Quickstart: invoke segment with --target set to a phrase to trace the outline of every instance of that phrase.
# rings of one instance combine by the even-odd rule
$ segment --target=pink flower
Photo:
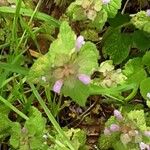
[[[63,81],[64,80],[57,80],[54,85],[53,87],[53,91],[57,93],[60,93],[61,87],[62,89]]]
[[[111,131],[107,128],[105,128],[104,131],[104,135],[111,135]]]
[[[111,0],[102,0],[102,3],[105,5],[111,2],[109,1]]]
[[[77,37],[75,46],[77,51],[79,51],[83,44],[84,45],[85,44],[84,37],[80,35],[80,36]]]
[[[83,83],[87,85],[88,84],[92,81],[91,80],[89,76],[84,74],[79,74],[78,77],[79,80]]]
[[[140,150],[146,150],[144,149],[149,150],[150,150],[150,146],[149,145],[142,142],[140,143],[139,144]]]
[[[150,137],[150,131],[145,131],[144,134],[145,136]]]
[[[110,127],[110,131],[114,132],[119,131],[120,131],[120,127],[116,124],[112,124]]]
[[[150,16],[150,9],[147,9],[146,14],[147,12],[147,16]]]
[[[116,110],[114,110],[114,115],[118,120],[122,120],[123,118],[123,117],[120,111]]]

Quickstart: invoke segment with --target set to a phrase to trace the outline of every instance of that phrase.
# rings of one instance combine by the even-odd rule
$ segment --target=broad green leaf
[[[112,28],[113,26],[114,28],[122,25],[129,22],[130,20],[130,18],[128,14],[125,14],[123,15],[119,13],[114,17],[116,18],[110,18],[109,17],[108,22]]]
[[[82,7],[76,4],[76,2],[72,2],[70,6],[68,7],[67,11],[67,15],[71,18],[76,21],[85,20],[86,18],[85,13],[84,15],[84,11]]]
[[[83,36],[86,40],[95,41],[99,41],[98,33],[94,30],[90,29],[88,29],[83,31],[82,30],[81,35],[83,35]]]
[[[48,76],[51,76],[51,70],[50,65],[51,67],[53,60],[54,62],[54,58],[53,58],[47,53],[48,54],[44,55],[37,59],[31,68],[27,77],[27,80],[34,83],[38,83],[40,81],[44,83],[44,80],[43,82],[42,77],[47,77],[51,78]]]
[[[0,126],[0,139],[3,138],[4,138],[9,135],[9,134],[11,127],[11,122],[6,115],[5,115],[1,113],[0,114],[0,123],[1,121]]]
[[[29,119],[25,122],[25,127],[28,131],[28,134],[32,136],[36,136],[41,135],[41,137],[45,128],[45,124],[46,122],[44,117],[43,119],[41,112],[36,109],[38,108],[32,107],[30,111]]]
[[[76,60],[77,64],[78,62],[79,68],[79,74],[82,73],[82,74],[91,75],[95,69],[96,70],[98,67],[98,52],[95,45],[94,44],[90,42],[86,42],[81,49],[79,53],[79,55]]]
[[[134,16],[133,17],[131,20],[131,21],[135,27],[146,32],[150,33],[150,18],[145,11],[141,11],[139,12]]]
[[[147,52],[146,52],[142,59],[143,64],[147,66],[150,66],[150,51],[149,51]]]
[[[111,18],[115,17],[116,13],[117,15],[118,9],[122,8],[121,7],[121,0],[110,0],[110,3],[107,4],[102,7],[106,10],[107,14],[108,12],[108,17]]]
[[[135,47],[139,49],[140,51],[144,51],[149,49],[150,48],[150,44],[149,40],[150,42],[150,37],[147,36],[146,33],[145,33],[142,31],[138,30],[134,32],[133,35],[133,40],[134,44],[133,47]]]
[[[147,78],[141,82],[140,87],[140,92],[142,96],[146,101],[147,99],[147,103],[149,107],[150,107],[149,103],[150,105],[150,98],[147,97],[147,94],[150,93],[150,77],[149,77]]]
[[[124,71],[123,71],[125,75],[126,75],[128,79],[127,80],[128,83],[136,83],[138,86],[141,82],[141,81],[145,79],[147,75],[146,72],[143,67],[142,60],[141,58],[133,58],[135,59],[131,59],[126,63]]]
[[[127,115],[129,119],[135,123],[136,127],[140,128],[139,129],[144,131],[145,129],[146,131],[147,126],[146,128],[146,124],[144,112],[143,110],[136,110],[129,112]]]
[[[98,12],[96,18],[91,22],[90,22],[88,26],[92,28],[96,28],[97,30],[101,30],[105,24],[107,20],[107,14],[105,10],[100,10],[102,11]]]
[[[106,54],[109,55],[112,60],[113,60],[114,64],[118,64],[120,63],[128,57],[130,50],[130,45],[132,44],[132,40],[130,35],[128,34],[129,35],[121,33],[120,34],[120,30],[111,30],[104,43],[103,49]]]
[[[51,55],[64,54],[72,54],[72,52],[74,52],[75,43],[76,39],[76,35],[75,34],[72,30],[68,23],[66,22],[62,22],[61,26],[60,27],[60,31],[58,35],[58,38],[51,44],[50,48],[49,53],[51,53]]]
[[[11,132],[10,145],[14,146],[12,147],[16,149],[18,148],[20,144],[21,132],[21,125],[17,122],[12,124]]]
[[[89,89],[88,85],[85,85],[78,80],[75,81],[75,82],[70,81],[70,83],[72,82],[72,86],[64,85],[63,90],[64,91],[62,91],[65,96],[68,96],[72,98],[73,100],[74,101],[81,106],[85,106],[85,104],[89,95]]]

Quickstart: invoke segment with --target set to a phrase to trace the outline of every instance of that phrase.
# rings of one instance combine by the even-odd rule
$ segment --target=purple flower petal
[[[91,80],[89,76],[84,74],[79,74],[78,77],[79,80],[83,83],[87,85],[88,84],[92,81]]]
[[[120,127],[116,124],[112,124],[110,127],[110,131],[114,132],[119,131],[120,131]]]
[[[150,137],[150,131],[145,131],[144,134],[145,136]]]
[[[147,9],[146,14],[147,12],[147,16],[150,16],[150,9]]]
[[[104,135],[111,135],[111,131],[107,128],[105,128],[104,131]]]
[[[123,117],[120,111],[116,110],[114,110],[114,115],[118,120],[122,120],[123,118]]]
[[[102,0],[102,3],[105,5],[111,2],[109,1],[111,0]]]
[[[53,87],[53,91],[57,93],[60,93],[61,87],[62,89],[63,81],[64,80],[57,80],[54,85]]]
[[[144,149],[149,150],[150,150],[150,146],[149,145],[142,142],[140,143],[139,144],[140,150],[146,150]]]
[[[77,37],[76,42],[76,46],[75,44],[76,50],[80,50],[81,47],[83,47],[81,46],[85,44],[84,37],[80,35],[80,36]]]

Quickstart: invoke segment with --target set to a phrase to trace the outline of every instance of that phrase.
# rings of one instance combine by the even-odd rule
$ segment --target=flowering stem
[[[63,137],[67,144],[70,149],[71,150],[75,150],[75,149],[72,145],[71,140],[70,142],[67,136],[66,136],[61,128],[57,122],[48,108],[45,104],[45,103],[39,94],[34,85],[29,83],[30,86],[33,91],[34,94],[37,99],[44,110],[49,119],[53,125],[54,127],[61,136]]]

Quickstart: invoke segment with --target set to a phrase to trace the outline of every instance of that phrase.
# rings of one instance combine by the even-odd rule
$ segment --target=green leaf
[[[12,147],[16,149],[19,147],[21,135],[21,125],[17,122],[16,122],[12,124],[11,132],[10,145],[14,146]]]
[[[94,44],[90,42],[86,42],[82,47],[80,50],[78,58],[76,60],[77,64],[78,62],[79,68],[79,74],[82,73],[82,74],[91,75],[98,67],[98,52],[95,45]]]
[[[74,52],[75,43],[76,39],[76,35],[75,34],[72,30],[68,23],[66,22],[62,22],[61,26],[60,27],[60,31],[58,35],[58,38],[51,44],[50,48],[49,53],[51,53],[51,55],[63,54],[67,54],[68,55],[73,53],[71,52]]]
[[[127,115],[129,119],[135,123],[136,127],[137,127],[141,130],[143,131],[146,130],[147,126],[146,128],[146,123],[145,119],[144,110],[133,110],[135,111],[130,111]]]
[[[41,135],[41,137],[45,128],[45,124],[46,122],[44,117],[43,119],[41,112],[36,109],[38,108],[32,107],[30,111],[29,119],[25,122],[25,127],[28,131],[28,134],[32,136],[33,136],[37,135],[35,136]]]
[[[0,114],[0,123],[1,121],[0,126],[0,139],[3,138],[4,138],[9,135],[9,134],[11,127],[11,122],[6,115],[5,115],[1,113]]]
[[[150,18],[145,11],[141,11],[139,12],[134,16],[133,17],[131,20],[132,24],[137,28],[146,32],[150,33]]]
[[[147,96],[148,93],[150,93],[150,77],[149,77],[145,79],[141,82],[140,87],[140,92],[143,98],[146,100],[150,101],[150,100]]]
[[[72,2],[68,8],[67,11],[67,15],[75,21],[85,20],[86,18],[86,14],[85,16],[84,11],[82,7],[76,4],[76,2]]]
[[[91,22],[90,22],[88,26],[91,28],[95,28],[94,29],[96,28],[98,30],[102,30],[102,29],[105,24],[107,20],[107,16],[108,18],[106,11],[104,10],[100,10],[102,11],[98,12],[96,18]]]
[[[113,60],[114,64],[118,64],[120,63],[128,57],[130,49],[130,45],[132,44],[132,40],[130,35],[128,34],[126,34],[120,33],[120,30],[112,30],[107,34],[109,34],[106,39],[104,43],[103,49],[106,54],[109,55],[112,60]]]
[[[102,7],[106,10],[107,14],[108,12],[108,17],[111,18],[115,17],[116,13],[117,15],[118,9],[122,8],[121,7],[121,0],[110,0],[110,3],[107,4]]]
[[[149,51],[147,52],[146,52],[142,59],[143,64],[147,66],[150,66],[150,51]]]
[[[89,89],[88,85],[85,85],[78,80],[77,79],[74,83],[73,80],[72,81],[71,79],[69,84],[65,84],[62,91],[65,96],[68,96],[72,98],[73,100],[74,101],[81,106],[85,106],[85,104],[89,95]],[[68,86],[70,85],[71,82],[72,84],[72,86]]]
[[[128,14],[123,14],[123,15],[120,13],[119,13],[114,17],[116,18],[110,18],[109,17],[108,22],[112,28],[113,26],[114,28],[122,25],[126,23],[130,22],[130,18]]]
[[[133,33],[133,37],[134,47],[138,48],[140,51],[144,51],[149,49],[150,48],[150,44],[149,40],[150,42],[150,37],[149,37],[142,31],[138,30]]]
[[[124,71],[123,71],[125,75],[126,75],[128,79],[127,80],[128,83],[136,83],[138,86],[141,82],[141,81],[145,79],[147,75],[146,72],[143,67],[142,60],[141,58],[133,58],[135,59],[131,59],[126,63]]]
[[[54,58],[53,58],[47,53],[48,54],[44,55],[37,59],[31,68],[27,77],[27,80],[33,83],[39,83],[37,82],[41,81],[41,83],[46,83],[42,80],[42,76],[45,77],[50,78],[50,74],[51,72],[50,65],[51,67],[53,60],[54,62]],[[47,75],[49,72],[49,76]]]
[[[81,34],[86,40],[95,41],[99,41],[98,33],[94,30],[90,29],[88,29],[83,31],[82,30]]]

